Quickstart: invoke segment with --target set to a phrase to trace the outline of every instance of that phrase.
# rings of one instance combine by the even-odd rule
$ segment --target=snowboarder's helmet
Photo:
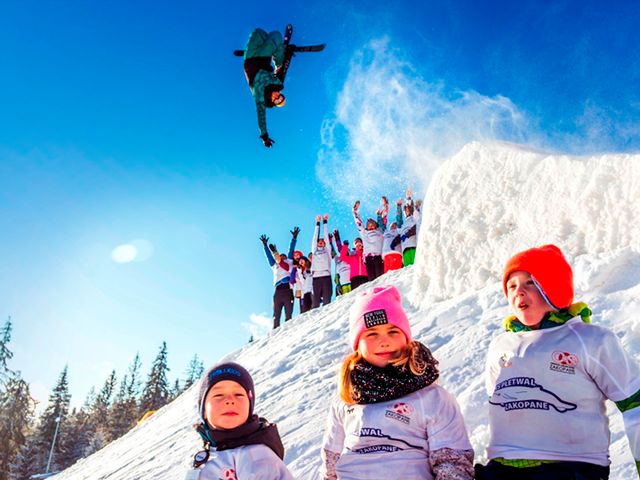
[[[279,91],[280,94],[273,102],[276,107],[282,107],[285,105],[286,101],[286,99],[284,95],[280,92]]]

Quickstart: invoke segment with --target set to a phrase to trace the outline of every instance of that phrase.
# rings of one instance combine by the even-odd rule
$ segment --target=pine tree
[[[139,395],[141,383],[140,375],[141,363],[139,353],[137,353],[127,373],[129,380],[127,384],[125,393],[127,399],[136,399]]]
[[[167,349],[166,342],[163,342],[159,352],[152,366],[152,368],[144,388],[140,402],[140,415],[150,410],[156,410],[167,404],[170,396],[169,386],[166,373],[170,370],[167,363]]]
[[[183,387],[184,392],[200,379],[204,372],[204,365],[196,353],[189,364],[187,371],[187,375]]]
[[[94,452],[91,448],[93,445],[93,440],[96,435],[94,426],[91,421],[91,417],[85,405],[81,410],[74,409],[65,420],[65,434],[61,440],[64,444],[63,449],[66,453],[66,457],[65,462],[70,466],[78,460],[87,456]]]
[[[174,385],[170,393],[170,396],[169,401],[172,401],[180,395],[183,391],[181,388],[179,379],[175,379]]]
[[[43,450],[40,444],[39,438],[36,432],[32,432],[26,438],[25,442],[21,447],[17,456],[10,466],[8,476],[9,480],[29,480],[32,474],[44,473],[47,461],[48,450]]]
[[[106,427],[109,413],[116,384],[116,372],[113,370],[95,399],[91,409],[91,413],[92,421],[99,427]]]
[[[16,459],[26,439],[26,435],[32,421],[35,402],[31,396],[29,386],[21,377],[20,372],[9,370],[8,361],[14,356],[9,347],[12,328],[11,317],[8,318],[0,333],[0,480],[7,480],[10,466]]]
[[[12,326],[11,317],[9,316],[3,327],[0,331],[0,392],[3,384],[8,380],[11,372],[8,368],[7,362],[13,357],[13,353],[9,349],[8,345],[11,339]]]
[[[113,402],[109,415],[108,426],[108,440],[112,441],[120,437],[126,433],[135,425],[139,415],[137,398],[139,393],[140,383],[140,371],[141,363],[139,355],[137,353],[127,372],[121,381],[119,390]]]
[[[19,372],[15,372],[6,383],[6,389],[0,393],[0,480],[7,480],[10,464],[14,462],[20,450],[26,439],[26,435],[32,421],[35,402],[30,393],[29,386],[20,376]]]
[[[81,410],[72,413],[66,424],[67,437],[71,439],[71,443],[64,445],[67,452],[66,462],[73,462],[89,455],[100,449],[108,443],[109,417],[116,380],[116,373],[113,369],[97,396],[92,388]]]
[[[68,452],[64,448],[71,443],[66,441],[65,421],[69,411],[70,398],[68,383],[68,367],[65,366],[59,377],[57,383],[49,397],[48,403],[40,418],[37,431],[39,447],[48,453],[55,437],[56,437],[53,453],[53,462],[51,465],[51,471],[56,471],[68,466],[69,458]],[[56,427],[58,427],[58,435],[56,436]]]

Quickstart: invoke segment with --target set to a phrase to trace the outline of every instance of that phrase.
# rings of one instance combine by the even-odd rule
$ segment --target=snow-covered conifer
[[[157,410],[168,403],[170,396],[170,389],[166,374],[170,370],[167,363],[167,347],[166,342],[163,342],[156,358],[153,363],[151,371],[142,393],[142,397],[140,401],[140,407],[139,411],[141,415],[150,410]]]

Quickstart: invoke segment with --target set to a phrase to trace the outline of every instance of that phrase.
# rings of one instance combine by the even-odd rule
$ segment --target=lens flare
[[[111,255],[113,260],[118,263],[129,263],[137,259],[138,254],[138,250],[134,245],[128,244],[124,244],[118,246],[113,250]]]

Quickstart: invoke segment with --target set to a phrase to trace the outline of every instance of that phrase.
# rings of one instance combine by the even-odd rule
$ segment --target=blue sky
[[[113,367],[120,377],[137,351],[141,354],[145,376],[162,341],[167,340],[173,376],[181,376],[195,352],[208,364],[247,342],[251,315],[271,314],[271,275],[257,237],[264,232],[284,249],[293,225],[301,226],[300,247],[308,252],[315,214],[327,211],[348,239],[355,235],[349,215],[351,203],[359,196],[372,212],[381,193],[396,198],[409,183],[423,196],[436,165],[470,139],[500,139],[577,154],[611,151],[637,151],[640,144],[640,35],[637,28],[640,13],[633,2],[444,2],[316,2],[271,4],[248,2],[219,9],[216,2],[23,2],[0,3],[0,316],[14,318],[13,362],[43,401],[63,366],[68,363],[74,404],[80,404],[92,385],[99,387]],[[282,29],[287,22],[295,24],[293,43],[328,43],[321,54],[300,54],[293,59],[286,86],[287,107],[268,112],[269,130],[277,145],[267,151],[259,141],[254,108],[239,60],[230,51],[243,46],[252,28]],[[139,240],[148,250],[136,262],[118,263],[111,258],[116,246]]]

